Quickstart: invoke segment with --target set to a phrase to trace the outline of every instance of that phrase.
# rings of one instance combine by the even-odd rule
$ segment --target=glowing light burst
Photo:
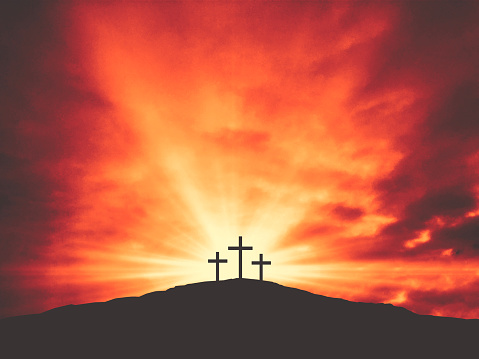
[[[158,7],[133,3],[115,5],[89,3],[73,5],[70,37],[81,55],[78,71],[104,102],[104,107],[85,121],[101,134],[93,140],[103,150],[100,154],[71,165],[82,173],[73,182],[71,213],[68,222],[58,224],[45,264],[27,267],[43,286],[50,285],[52,296],[47,306],[102,300],[166,289],[175,285],[215,279],[215,266],[206,262],[218,251],[229,263],[220,266],[220,279],[238,277],[238,253],[226,249],[237,244],[238,236],[255,250],[243,253],[243,273],[245,278],[258,278],[258,268],[250,264],[261,254],[273,264],[264,268],[264,278],[317,293],[354,300],[406,303],[410,292],[422,288],[435,289],[472,282],[477,275],[477,262],[465,269],[451,260],[453,250],[439,251],[436,259],[386,260],[370,256],[361,262],[361,255],[381,240],[375,237],[383,227],[399,219],[380,211],[372,182],[388,175],[405,155],[396,145],[424,117],[423,99],[428,93],[427,86],[413,82],[381,88],[380,94],[359,94],[358,89],[367,87],[370,68],[377,65],[378,50],[396,21],[394,6],[363,9],[364,15],[351,17],[347,6],[317,11],[318,20],[307,15],[290,23],[290,12],[272,6],[271,20],[259,25],[240,11],[242,6],[200,6],[188,1],[186,6],[170,2]],[[400,250],[409,251],[431,244],[430,233],[426,230],[415,239],[405,237]]]
[[[214,279],[214,268],[205,261],[219,251],[230,263],[221,267],[221,278],[235,278],[237,274],[237,256],[226,249],[241,235],[255,250],[244,255],[244,276],[252,278],[258,277],[257,268],[248,264],[261,253],[274,264],[265,270],[265,278],[285,282],[312,282],[322,277],[339,277],[324,265],[352,243],[335,244],[330,240],[313,246],[287,240],[306,215],[311,202],[350,201],[351,193],[360,189],[350,185],[342,189],[335,182],[340,172],[343,177],[359,175],[366,179],[388,169],[401,157],[397,154],[351,159],[362,139],[351,142],[345,129],[336,119],[352,117],[342,105],[362,75],[359,66],[357,71],[339,69],[326,80],[313,85],[291,109],[286,108],[283,113],[260,114],[262,102],[255,102],[248,93],[249,89],[265,87],[277,92],[276,49],[260,49],[246,37],[232,37],[229,42],[212,51],[204,38],[189,37],[183,46],[177,34],[155,26],[152,15],[142,7],[92,7],[75,9],[75,19],[79,24],[78,41],[84,48],[86,71],[112,107],[104,120],[114,117],[121,128],[128,128],[138,141],[129,147],[134,156],[100,162],[89,167],[78,194],[79,209],[68,232],[78,259],[73,266],[54,266],[53,274],[83,281],[105,281],[143,279],[142,290],[160,289],[179,283]],[[343,235],[373,234],[379,226],[392,219],[369,213],[362,222],[350,226]],[[388,26],[382,19],[365,32],[361,30],[362,38],[347,39],[336,51],[346,51],[354,44],[368,41],[377,36]],[[282,54],[285,62],[297,67],[304,50],[300,45],[298,57]],[[225,8],[220,21],[226,27],[236,20],[227,16],[230,9]],[[206,31],[211,31],[209,22],[200,18],[191,20]],[[323,179],[308,178],[307,170],[315,168]],[[304,117],[301,122],[308,127],[292,126],[298,116]],[[360,200],[371,207],[373,198],[363,195]],[[108,138],[115,135],[111,129],[105,140],[105,149],[110,147]],[[338,154],[338,143],[350,143]],[[304,190],[304,182],[314,184],[314,189]],[[137,206],[133,219],[129,206]],[[113,235],[109,232],[112,225],[118,227]],[[331,220],[325,215],[315,220]],[[381,149],[389,147],[383,139]],[[307,62],[315,62],[314,58],[305,57]],[[66,249],[57,244],[58,252]],[[218,16],[213,8],[211,15]],[[115,183],[111,188],[104,184]]]
[[[272,154],[278,150],[266,146],[274,133],[246,111],[236,88],[226,91],[213,82],[219,61],[235,64],[235,51],[216,55],[206,61],[199,57],[197,63],[187,59],[188,66],[179,65],[168,53],[154,51],[160,48],[183,52],[175,37],[163,33],[142,38],[141,33],[148,30],[148,25],[136,23],[137,19],[120,12],[99,21],[95,9],[90,9],[81,17],[83,43],[88,44],[86,61],[92,78],[114,108],[113,115],[139,139],[139,147],[132,150],[138,155],[120,162],[99,163],[97,167],[90,168],[91,176],[84,179],[79,200],[87,210],[77,213],[72,231],[89,231],[90,236],[101,228],[98,217],[107,216],[110,207],[128,205],[116,192],[133,193],[141,208],[142,216],[135,224],[129,220],[115,225],[127,227],[126,237],[115,243],[108,241],[91,252],[88,248],[92,239],[73,241],[86,264],[79,272],[93,270],[97,280],[148,278],[155,282],[156,288],[164,288],[174,283],[207,280],[213,278],[214,269],[205,261],[217,251],[228,257],[230,264],[223,269],[222,278],[236,278],[235,255],[227,252],[227,246],[235,243],[240,234],[255,247],[254,253],[244,255],[245,264],[256,258],[257,253],[264,253],[274,264],[267,272],[267,279],[286,278],[284,264],[300,260],[312,254],[299,251],[295,246],[278,251],[279,242],[301,219],[305,211],[292,190],[296,174],[293,167],[284,172]],[[110,181],[118,184],[111,192],[103,190],[98,199],[92,187]],[[118,21],[134,21],[137,30],[131,33],[118,26]],[[245,84],[240,70],[228,75],[234,84]],[[255,268],[245,265],[245,276],[255,278],[257,274]],[[187,58],[198,51],[193,44],[183,55]],[[302,275],[308,276],[306,269],[316,270],[316,265],[303,266]],[[124,266],[123,262],[128,270],[110,269]],[[97,212],[102,205],[106,208],[102,213]],[[130,52],[132,44],[138,51]],[[66,273],[64,267],[56,273]],[[173,67],[176,79],[170,74]],[[152,249],[161,254],[152,255]],[[140,18],[147,16],[142,12]]]

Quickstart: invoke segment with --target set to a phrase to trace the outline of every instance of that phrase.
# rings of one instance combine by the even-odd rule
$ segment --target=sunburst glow
[[[447,102],[455,112],[453,91],[473,67],[450,65],[440,54],[453,53],[459,38],[464,49],[473,42],[465,19],[456,39],[426,45],[438,58],[431,59],[415,39],[412,16],[421,10],[392,3],[370,6],[346,2],[292,3],[215,2],[206,5],[190,2],[76,2],[59,6],[61,36],[65,45],[61,67],[46,55],[39,60],[42,74],[52,79],[65,78],[67,94],[51,115],[52,95],[43,91],[28,91],[33,110],[55,122],[23,120],[14,129],[32,148],[25,158],[41,153],[31,170],[50,184],[48,205],[55,210],[45,230],[45,240],[29,259],[14,261],[2,267],[13,277],[23,278],[19,287],[42,291],[39,301],[8,309],[15,314],[67,304],[138,295],[182,284],[215,279],[215,265],[206,262],[218,252],[229,262],[220,266],[220,279],[238,277],[238,252],[228,250],[242,235],[244,243],[255,248],[243,253],[243,276],[258,279],[258,267],[250,264],[261,254],[273,264],[264,268],[265,279],[323,294],[353,300],[389,302],[423,313],[471,317],[479,316],[479,302],[461,304],[451,293],[475,293],[479,267],[474,247],[465,239],[477,226],[477,143],[465,135],[479,131],[459,128],[438,115]],[[437,72],[428,70],[437,59]],[[458,136],[445,136],[442,127]],[[470,106],[463,101],[458,108]]]

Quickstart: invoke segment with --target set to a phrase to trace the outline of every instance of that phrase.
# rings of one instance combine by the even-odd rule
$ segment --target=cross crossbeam
[[[255,265],[259,265],[260,271],[260,281],[264,280],[263,279],[263,266],[266,265],[271,265],[271,261],[263,261],[263,254],[260,254],[260,260],[258,261],[252,261],[252,264]]]
[[[214,259],[208,259],[208,263],[216,263],[216,281],[219,281],[219,264],[222,263],[227,263],[227,259],[220,259],[219,256],[219,252],[216,252],[216,258]]]
[[[242,251],[245,250],[251,250],[254,248],[251,246],[243,246],[242,243],[242,236],[239,236],[239,245],[237,246],[230,246],[229,245],[228,250],[238,250],[239,254],[239,278],[242,279]]]

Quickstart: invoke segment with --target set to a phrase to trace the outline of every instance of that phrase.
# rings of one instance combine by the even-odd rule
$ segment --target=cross
[[[258,261],[252,261],[252,264],[255,265],[259,265],[260,267],[260,279],[262,282],[263,278],[263,265],[271,265],[271,261],[263,261],[263,254],[260,254],[260,260]]]
[[[251,246],[242,247],[242,236],[239,236],[239,245],[237,246],[230,246],[229,245],[228,250],[238,250],[239,254],[239,278],[242,279],[242,251],[245,250],[251,250],[254,248]]]
[[[216,252],[216,258],[214,259],[208,259],[208,263],[216,263],[216,281],[219,281],[219,264],[222,263],[227,263],[227,259],[220,259],[219,256],[219,252]]]

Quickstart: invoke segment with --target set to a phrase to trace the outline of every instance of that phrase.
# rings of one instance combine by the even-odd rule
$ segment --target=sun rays
[[[71,263],[54,265],[49,274],[61,282],[100,283],[106,288],[114,286],[120,295],[139,295],[149,291],[166,289],[174,285],[214,279],[214,268],[206,263],[217,251],[229,262],[221,268],[221,279],[237,277],[237,258],[226,249],[240,236],[256,250],[244,254],[244,277],[257,278],[257,269],[249,264],[261,253],[274,264],[265,268],[265,279],[302,287],[318,293],[352,299],[370,298],[398,303],[407,298],[407,289],[418,289],[404,278],[424,278],[424,269],[431,265],[418,259],[414,266],[394,265],[380,258],[361,261],[361,253],[375,245],[380,229],[398,219],[378,210],[377,199],[370,182],[390,172],[405,154],[393,147],[395,139],[403,135],[408,126],[367,125],[370,112],[379,109],[394,121],[416,104],[419,90],[412,86],[388,89],[378,98],[360,100],[354,90],[362,83],[367,62],[359,61],[354,68],[346,61],[338,61],[325,76],[316,78],[311,66],[325,60],[321,49],[331,51],[329,45],[318,42],[316,52],[303,57],[305,36],[289,39],[293,53],[284,53],[273,47],[260,47],[245,36],[232,37],[221,45],[191,37],[179,41],[178,35],[158,25],[153,14],[138,6],[133,9],[118,7],[107,13],[100,7],[94,6],[74,15],[78,24],[77,42],[85,48],[83,61],[89,77],[110,106],[108,116],[114,117],[118,127],[127,131],[132,139],[127,145],[130,156],[113,161],[106,157],[90,167],[78,190],[78,207],[69,229],[69,246],[55,244],[56,252],[73,259]],[[367,31],[358,23],[355,39],[343,40],[334,53],[353,52],[362,45],[361,58],[373,56],[376,47],[370,42],[388,32],[388,22],[373,16],[370,20],[376,24]],[[210,24],[192,16],[190,26],[208,32]],[[224,26],[238,26],[236,18],[224,19]],[[454,275],[466,278],[471,272],[457,269]],[[136,25],[125,31],[124,22]],[[391,290],[391,282],[402,286]]]

